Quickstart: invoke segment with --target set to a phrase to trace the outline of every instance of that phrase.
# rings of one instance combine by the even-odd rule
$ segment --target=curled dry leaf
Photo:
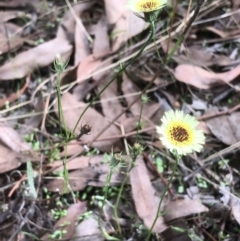
[[[174,201],[170,201],[164,208],[164,213],[165,213],[163,217],[164,217],[165,222],[168,222],[174,219],[180,218],[183,217],[208,211],[208,208],[202,204],[201,203],[199,200],[184,199],[180,200],[181,199]]]
[[[155,196],[155,191],[152,185],[149,177],[147,171],[145,164],[143,160],[142,156],[139,156],[136,161],[136,166],[131,170],[130,175],[130,181],[132,190],[133,198],[135,203],[135,207],[138,215],[143,221],[147,228],[151,228],[151,224],[152,225],[154,220],[157,213],[158,203]],[[158,233],[160,233],[164,231],[167,227],[165,224],[162,216],[160,216],[157,220],[157,221],[153,229],[153,232]]]
[[[60,218],[54,226],[53,231],[54,229],[53,233],[56,230],[66,230],[66,231],[61,238],[62,239],[68,240],[74,237],[75,233],[76,225],[75,225],[78,218],[81,215],[85,212],[87,211],[87,203],[85,202],[78,202],[80,203],[73,204],[69,207],[67,211],[67,215],[64,217]],[[49,233],[47,234],[46,234],[40,239],[43,240],[50,240]]]
[[[81,136],[81,140],[85,143],[90,142],[104,127],[108,125],[109,121],[94,109],[90,107],[83,116],[81,120],[76,129],[75,135],[78,135],[82,125],[87,124],[92,127],[90,134]],[[74,96],[69,93],[67,93],[62,96],[62,105],[64,114],[65,122],[69,130],[73,131],[74,128],[79,118],[87,105],[85,103],[77,101]],[[92,147],[97,148],[102,151],[111,151],[112,147],[115,145],[117,140],[107,140],[105,141],[93,141]],[[119,135],[121,133],[115,125],[111,125],[101,136],[101,138],[108,137],[108,138],[115,135]],[[56,101],[55,108],[55,112],[58,113],[57,103]]]
[[[230,145],[235,144],[235,143],[240,141],[240,131],[239,127],[240,117],[240,112],[235,112],[228,115],[223,115],[207,119],[205,122],[210,130],[219,140],[228,145]],[[210,107],[206,112],[206,114],[214,113],[218,113],[219,112],[217,107]]]
[[[175,78],[184,83],[189,84],[196,87],[200,89],[210,89],[215,86],[225,85],[223,84],[229,83],[235,79],[240,75],[240,65],[239,65],[231,70],[223,73],[216,73],[210,72],[200,67],[186,64],[183,64],[176,67],[174,74]]]

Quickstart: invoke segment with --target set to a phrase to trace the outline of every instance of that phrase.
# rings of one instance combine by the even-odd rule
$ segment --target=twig
[[[212,113],[203,115],[199,117],[196,118],[200,121],[201,120],[203,120],[208,119],[219,116],[226,114],[230,114],[234,112],[240,108],[240,104],[237,104],[237,105],[229,109],[223,111],[217,112]]]
[[[193,219],[194,223],[200,228],[202,232],[206,235],[213,241],[219,241],[215,239],[207,230],[202,227],[200,227],[197,221],[195,220],[197,219]]]

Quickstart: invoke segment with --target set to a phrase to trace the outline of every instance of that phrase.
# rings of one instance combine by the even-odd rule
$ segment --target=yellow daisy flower
[[[176,151],[178,155],[185,155],[193,152],[194,151],[200,152],[205,142],[205,137],[202,131],[195,129],[199,123],[194,117],[189,115],[185,115],[182,111],[172,111],[172,110],[165,113],[161,120],[163,124],[159,127],[157,127],[157,132],[161,135],[160,138],[162,144],[172,152]]]
[[[128,4],[128,8],[134,12],[150,12],[163,8],[167,2],[167,0],[129,0]]]

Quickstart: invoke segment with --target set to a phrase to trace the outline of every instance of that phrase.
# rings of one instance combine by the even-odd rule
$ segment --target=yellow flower
[[[200,152],[205,142],[205,137],[202,131],[195,129],[199,123],[194,117],[189,115],[185,115],[182,111],[175,111],[175,112],[171,110],[165,113],[161,120],[163,124],[159,127],[157,127],[157,132],[161,135],[160,138],[162,144],[172,152],[176,151],[178,155],[185,155],[193,152],[194,151]]]
[[[167,2],[167,0],[129,0],[128,4],[128,8],[134,12],[150,12],[163,8]]]

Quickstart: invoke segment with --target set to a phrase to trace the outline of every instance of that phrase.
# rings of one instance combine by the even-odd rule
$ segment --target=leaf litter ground
[[[185,241],[190,240],[238,240],[240,219],[239,212],[239,156],[240,138],[238,122],[239,114],[239,27],[240,17],[238,0],[228,1],[205,1],[199,14],[184,37],[184,41],[174,53],[170,62],[164,65],[167,54],[172,51],[179,35],[185,27],[184,20],[199,2],[180,2],[176,7],[174,20],[168,21],[175,3],[169,4],[161,13],[161,20],[156,26],[155,41],[150,44],[139,59],[122,74],[112,84],[87,111],[76,129],[75,124],[85,107],[107,83],[121,64],[131,59],[146,40],[149,25],[126,9],[126,0],[84,1],[43,1],[13,0],[0,2],[0,48],[1,54],[0,81],[0,220],[1,240],[105,240],[98,223],[99,215],[101,225],[108,234],[122,240],[146,240],[147,230],[151,228],[161,196],[171,174],[174,161],[158,139],[155,129],[165,111],[172,109],[181,109],[196,116],[200,122],[199,126],[208,138],[201,155],[189,155],[181,160],[176,174],[161,207],[162,215],[157,220],[151,240]],[[114,210],[119,188],[125,177],[127,165],[121,167],[120,172],[112,174],[107,200],[101,215],[100,208],[110,168],[103,153],[122,152],[125,162],[129,163],[128,149],[137,139],[145,147],[143,153],[139,155],[126,183],[117,210],[119,219],[117,226]],[[53,63],[57,55],[69,61],[61,83],[61,99],[66,127],[77,136],[87,124],[91,129],[90,133],[70,141],[67,146],[61,139],[60,126],[64,124],[59,116],[56,95],[56,76]],[[143,106],[140,131],[136,131],[142,104],[139,95],[153,79],[147,91],[150,100]],[[66,165],[69,175],[69,193],[62,193],[65,183],[63,179],[63,160],[66,156],[68,161]],[[30,179],[34,179],[37,198],[33,197]]]

